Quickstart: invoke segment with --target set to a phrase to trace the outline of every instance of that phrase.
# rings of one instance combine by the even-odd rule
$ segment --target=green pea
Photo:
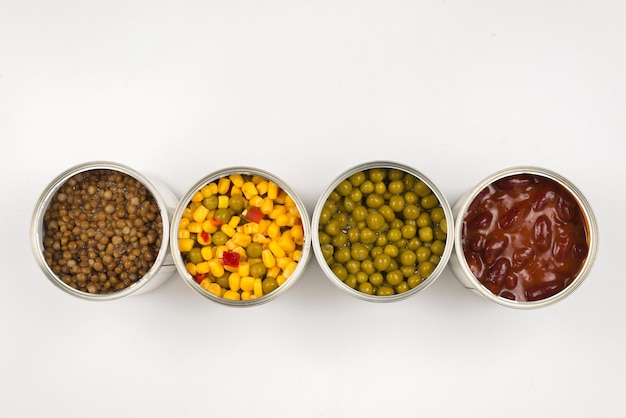
[[[434,271],[435,267],[435,266],[432,262],[428,261],[423,261],[425,262],[420,262],[418,266],[418,270],[422,277],[427,278]]]
[[[376,271],[376,267],[375,269],[374,262],[370,259],[366,259],[361,262],[361,270],[368,275],[373,275]]]
[[[362,271],[360,271],[355,274],[358,283],[363,283],[368,282],[369,278],[369,275],[366,273]]]
[[[331,216],[337,212],[337,206],[336,202],[329,200],[328,200],[324,203],[323,208],[329,211],[330,211]]]
[[[224,245],[229,239],[229,238],[225,233],[220,230],[219,230],[212,234],[212,240],[213,244],[217,246]]]
[[[261,277],[265,276],[267,270],[266,269],[265,265],[261,262],[257,263],[255,263],[250,265],[249,270],[250,276],[257,278],[261,278]]]
[[[417,233],[417,229],[414,225],[410,225],[406,224],[401,228],[401,233],[402,237],[409,240],[414,237]]]
[[[374,184],[371,180],[366,180],[360,185],[359,189],[364,195],[368,195],[374,192]]]
[[[204,201],[201,203],[207,208],[210,210],[214,210],[217,209],[218,205],[218,196],[216,195],[212,195],[202,200]]]
[[[395,242],[401,239],[402,235],[402,233],[400,229],[394,228],[387,231],[387,237],[389,241],[394,242]]]
[[[387,187],[385,183],[381,181],[382,182],[375,182],[374,185],[374,192],[379,195],[384,195],[387,191]],[[386,199],[384,200],[388,200],[388,198],[384,196],[382,197]]]
[[[229,289],[229,280],[230,272],[225,272],[225,274],[218,278],[216,278],[216,283],[220,285],[223,288]]]
[[[377,271],[384,271],[388,268],[391,263],[391,257],[387,254],[383,253],[383,254],[376,255],[373,260],[374,265]]]
[[[384,217],[385,221],[390,222],[394,220],[395,218],[395,214],[393,210],[390,206],[386,205],[382,205],[378,210],[379,213]]]
[[[332,216],[332,212],[328,209],[327,208],[323,208],[320,212],[319,220],[319,224],[322,225],[326,225],[330,220]]]
[[[395,196],[391,196],[388,202],[389,208],[390,206],[392,210],[397,213],[402,211],[405,205],[405,200],[402,196],[394,195]]]
[[[404,281],[399,284],[395,286],[394,287],[395,292],[398,294],[404,293],[410,289],[407,282],[405,281]]]
[[[394,195],[399,195],[404,192],[404,186],[405,188],[404,182],[403,182],[399,180],[395,180],[395,181],[390,182],[387,188],[389,192],[393,194]]]
[[[427,196],[427,195],[431,194],[431,191],[429,187],[421,180],[414,184],[414,191],[418,196],[423,197]]]
[[[404,207],[402,212],[405,219],[417,219],[420,213],[420,210],[418,206],[414,204],[410,204],[412,205],[407,205]]]
[[[334,263],[331,265],[331,269],[333,273],[338,278],[343,281],[345,281],[348,275],[347,269],[341,264],[337,263]]]
[[[374,289],[371,283],[367,282],[363,282],[358,285],[358,290],[363,293],[366,294],[372,295],[374,293]]]
[[[411,266],[415,264],[417,260],[417,257],[415,252],[408,250],[406,250],[401,253],[400,258],[400,264],[404,266]]]
[[[350,228],[347,232],[347,237],[349,242],[353,244],[359,242],[360,238],[360,234],[358,229],[356,228]]]
[[[348,195],[349,199],[355,203],[359,203],[362,199],[363,195],[359,188],[354,188],[351,192],[349,196]]]
[[[434,208],[433,208],[430,215],[433,222],[436,223],[440,223],[444,218],[445,220],[445,215],[443,209],[444,208],[438,207]]]
[[[381,246],[376,246],[378,247],[374,247],[370,252],[370,255],[373,259],[374,258],[379,255],[383,254],[383,247]]]
[[[203,262],[204,260],[201,253],[201,249],[197,247],[195,247],[190,250],[188,254],[188,258],[191,263],[197,264]]]
[[[388,240],[386,235],[384,234],[382,234],[377,237],[375,244],[380,247],[383,247],[388,244],[389,241]]]
[[[329,194],[328,201],[335,202],[337,202],[342,199],[341,198],[342,196],[335,190],[334,190]]]
[[[380,231],[384,229],[385,225],[385,220],[382,214],[381,214],[377,212],[372,212],[367,215],[366,221],[367,225],[370,229],[371,229],[375,231]]]
[[[442,219],[439,224],[439,226],[443,233],[447,234],[447,229],[448,231],[447,225],[447,221],[446,219]]]
[[[412,174],[406,173],[405,177],[404,175],[403,181],[405,185],[405,189],[413,189],[414,186],[417,180]]]
[[[365,203],[368,208],[377,209],[381,207],[385,202],[383,197],[378,194],[372,193],[368,195],[367,196],[365,202]]]
[[[245,201],[245,200],[243,196],[238,194],[235,194],[230,197],[229,202],[229,208],[233,210],[236,213],[242,213],[240,212],[244,209]]]
[[[344,213],[338,213],[333,216],[333,220],[335,220],[338,222],[340,229],[343,229],[347,227],[348,223],[348,216]]]
[[[445,243],[441,240],[437,240],[432,243],[430,248],[431,248],[432,253],[437,255],[440,256],[444,253],[445,247]]]
[[[427,212],[422,212],[417,219],[417,226],[419,227],[423,227],[431,225],[431,217],[429,213]]]
[[[246,248],[246,253],[249,258],[260,258],[262,254],[263,247],[260,243],[256,242],[251,242]],[[328,253],[330,247],[330,256],[332,256],[332,252],[333,248],[332,245],[325,244],[322,247],[323,252],[325,252],[325,259],[326,257],[326,253]]]
[[[318,233],[319,241],[321,245],[330,244],[331,240],[331,236],[322,231],[319,231]]]
[[[325,245],[321,245],[321,250],[324,258],[328,263],[328,260],[332,259],[334,255],[334,246],[329,244],[323,244]],[[250,247],[252,243],[247,247],[247,253],[249,258],[257,258],[261,256],[260,252],[258,257],[252,257],[250,254]]]
[[[384,280],[384,276],[380,273],[374,273],[369,276],[369,282],[376,288],[382,285],[382,284]]]
[[[325,226],[324,230],[328,235],[333,236],[337,235],[341,232],[341,228],[339,222],[335,219],[330,220]]]
[[[378,296],[390,296],[394,294],[394,290],[392,287],[386,286],[382,286],[377,289],[376,294]]]
[[[345,197],[343,201],[343,206],[346,212],[351,213],[352,213],[355,207],[357,206],[355,202],[348,197]]]
[[[445,240],[447,235],[440,227],[441,226],[436,226],[433,228],[435,240],[436,239],[439,240]]]
[[[423,262],[427,261],[430,257],[431,256],[431,252],[430,248],[425,246],[422,246],[417,249],[416,253],[416,257],[418,262]]]
[[[331,244],[336,247],[342,247],[346,244],[348,240],[347,238],[347,234],[346,234],[341,231],[336,235],[331,238]]]
[[[344,281],[344,282],[348,287],[353,288],[353,289],[357,287],[357,280],[355,275],[351,274],[349,274]]]
[[[407,204],[417,204],[418,200],[419,202],[419,197],[413,192],[409,191],[404,194],[404,200],[406,203]]]
[[[387,170],[387,175],[389,179],[389,180],[394,181],[403,179],[406,173],[398,169],[392,168],[391,168]]]
[[[271,277],[266,277],[262,282],[263,293],[265,294],[269,294],[270,293],[278,288],[278,284],[275,278]]]
[[[369,254],[369,250],[364,245],[360,244],[356,244],[352,246],[351,250],[351,254],[352,258],[356,260],[361,261],[365,260],[368,256]]]
[[[349,180],[355,188],[359,186],[365,181],[366,177],[364,172],[358,172],[354,174],[352,174],[349,178]]]
[[[400,268],[401,273],[402,271],[403,277],[408,278],[414,274],[416,266],[414,265],[407,266],[401,265]]]
[[[376,241],[377,237],[376,233],[372,230],[369,228],[364,228],[360,231],[359,236],[359,238],[362,243],[367,244],[372,244]]]
[[[354,259],[348,261],[344,264],[349,274],[356,274],[361,271],[361,269],[360,262]]]
[[[393,258],[397,257],[399,253],[399,250],[397,246],[393,244],[389,244],[384,247],[384,254],[386,254]]]
[[[336,249],[334,253],[334,259],[339,263],[345,264],[346,263],[350,260],[350,249],[346,247],[341,247],[343,248]]]
[[[389,271],[385,276],[385,279],[389,285],[394,286],[398,285],[402,282],[404,278],[400,270]]]
[[[428,261],[429,261],[435,265],[437,265],[440,261],[441,257],[439,255],[433,254],[432,254],[429,259]]]
[[[396,218],[389,222],[389,228],[394,229],[401,229],[404,224],[404,222],[400,219]]]
[[[363,221],[367,218],[368,211],[366,207],[361,205],[357,205],[359,206],[355,206],[352,212],[352,216],[358,221]]]
[[[431,209],[435,207],[439,204],[439,202],[437,198],[434,194],[430,194],[430,195],[423,197],[422,198],[420,202],[421,206],[425,209]]]
[[[223,223],[228,223],[232,215],[230,210],[227,208],[221,208],[216,210],[214,215],[214,219]]]
[[[419,274],[414,274],[407,279],[407,283],[410,288],[414,288],[418,286],[418,285],[422,283],[423,279]]]
[[[381,182],[385,179],[386,175],[386,170],[377,168],[375,168],[369,170],[368,175],[370,180],[375,183],[377,182]]]
[[[434,236],[433,229],[429,226],[426,226],[418,229],[418,234],[419,237],[422,242],[430,242],[433,240]]]
[[[347,180],[342,180],[339,184],[335,189],[335,190],[339,195],[344,196],[348,196],[351,192],[353,188],[353,186],[351,182]]]

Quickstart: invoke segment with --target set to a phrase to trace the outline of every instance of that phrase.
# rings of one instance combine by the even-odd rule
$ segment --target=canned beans
[[[43,254],[47,265],[63,282],[75,289],[92,294],[106,294],[124,289],[141,279],[151,268],[158,254],[163,234],[163,224],[159,208],[153,196],[142,183],[124,173],[108,169],[95,169],[78,173],[71,177],[56,191],[43,217]]]
[[[462,241],[464,255],[470,269],[476,278],[495,295],[515,301],[536,301],[550,297],[560,292],[573,282],[585,261],[589,250],[586,224],[579,207],[571,193],[558,183],[546,177],[529,174],[521,174],[501,178],[482,190],[472,202],[463,220]]]
[[[351,175],[339,183],[329,195],[320,212],[318,230],[320,249],[325,261],[335,275],[347,286],[368,295],[387,296],[403,293],[420,285],[434,271],[444,252],[447,235],[447,221],[440,203],[426,183],[411,174],[395,168],[372,168]]]

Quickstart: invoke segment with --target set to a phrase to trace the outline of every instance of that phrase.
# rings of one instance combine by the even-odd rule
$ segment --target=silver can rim
[[[444,270],[453,251],[454,240],[449,237],[454,237],[455,225],[452,210],[445,196],[433,181],[422,172],[405,164],[386,160],[376,160],[355,165],[338,175],[327,187],[319,198],[312,217],[313,249],[319,265],[329,280],[341,290],[358,299],[370,302],[386,303],[404,300],[426,289],[439,277]],[[368,295],[348,286],[336,276],[326,262],[322,253],[319,238],[319,220],[324,204],[332,191],[344,180],[353,174],[375,168],[397,169],[412,175],[425,182],[438,199],[447,221],[447,236],[444,251],[439,262],[431,274],[424,281],[414,288],[402,293],[386,296]]]
[[[180,200],[172,218],[170,236],[176,238],[183,212],[194,194],[206,185],[220,178],[234,174],[251,175],[257,175],[275,183],[291,197],[299,211],[304,231],[304,241],[302,247],[302,254],[296,268],[289,278],[280,286],[270,293],[259,298],[239,301],[225,299],[212,294],[201,287],[187,270],[179,248],[177,239],[170,239],[170,248],[174,263],[179,274],[186,284],[203,297],[219,304],[234,307],[249,307],[262,305],[275,299],[284,293],[298,281],[304,273],[310,259],[311,245],[311,228],[309,215],[303,202],[295,190],[279,177],[265,170],[248,166],[235,166],[217,170],[205,176],[195,183]]]
[[[145,175],[126,165],[110,161],[90,161],[73,166],[60,174],[50,182],[41,194],[35,206],[31,220],[31,248],[35,259],[43,273],[54,285],[68,294],[85,300],[96,301],[109,301],[119,299],[132,294],[144,287],[161,268],[169,250],[169,217],[166,203],[156,187]],[[64,183],[76,174],[99,169],[117,171],[130,176],[142,183],[152,195],[160,209],[163,226],[161,244],[157,257],[148,272],[141,278],[131,285],[119,291],[106,294],[92,294],[78,290],[64,283],[50,268],[43,257],[43,217],[54,195]]]
[[[471,283],[480,295],[500,305],[521,310],[530,310],[548,306],[562,300],[573,293],[582,283],[591,271],[597,255],[598,247],[598,227],[596,219],[590,204],[582,192],[569,180],[560,174],[546,168],[534,166],[516,166],[500,170],[488,176],[481,181],[472,189],[460,198],[457,215],[455,222],[455,255],[464,278]],[[484,286],[472,273],[463,254],[462,237],[462,224],[466,211],[475,198],[485,187],[502,178],[520,174],[529,174],[544,177],[555,181],[565,188],[577,202],[587,226],[589,250],[585,262],[574,280],[565,289],[550,297],[536,301],[527,302],[514,301],[495,295]]]

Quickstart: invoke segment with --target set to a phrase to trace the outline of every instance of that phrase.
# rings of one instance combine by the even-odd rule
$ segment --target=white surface
[[[1,205],[0,256],[4,270],[0,287],[0,417],[218,416],[353,417],[402,416],[567,417],[618,416],[624,413],[626,282],[623,278],[625,200],[623,190],[626,127],[626,4],[622,1],[241,1],[43,1],[3,0],[0,4],[0,135]],[[233,165],[252,165],[272,171],[299,191],[311,215],[318,196],[335,175],[354,164],[382,157],[411,165],[433,178],[452,203],[467,189],[497,169],[520,164],[541,165],[563,174],[580,187],[593,206],[600,226],[600,251],[592,274],[573,295],[552,307],[530,312],[501,308],[465,290],[448,270],[426,291],[397,304],[370,304],[345,295],[323,276],[315,259],[297,285],[270,304],[241,310],[219,306],[195,294],[177,275],[156,291],[108,303],[85,302],[66,295],[49,283],[35,264],[28,242],[30,216],[37,197],[52,178],[73,164],[98,159],[118,161],[167,183],[178,196],[208,172]]]

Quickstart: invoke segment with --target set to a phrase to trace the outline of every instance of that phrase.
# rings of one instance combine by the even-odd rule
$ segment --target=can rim
[[[37,200],[31,219],[30,235],[32,252],[37,263],[47,278],[58,288],[71,295],[85,300],[96,301],[108,301],[115,300],[134,293],[146,285],[161,267],[167,255],[169,247],[169,216],[166,203],[153,183],[145,176],[136,170],[126,165],[110,161],[91,161],[76,165],[64,171],[52,180],[45,188]],[[123,289],[115,292],[104,294],[92,294],[78,290],[64,283],[50,268],[43,257],[43,217],[54,195],[62,185],[75,175],[84,172],[99,169],[117,171],[130,176],[142,183],[152,195],[159,208],[163,225],[161,244],[156,258],[148,272],[134,283]]]
[[[579,287],[588,275],[596,259],[598,248],[598,227],[596,219],[590,204],[581,191],[569,180],[560,174],[548,169],[536,166],[515,166],[497,171],[481,180],[478,184],[459,200],[460,203],[455,221],[455,254],[460,268],[466,279],[471,282],[477,292],[482,296],[492,301],[504,306],[517,309],[535,309],[556,303],[568,296]],[[494,294],[477,279],[470,270],[463,252],[462,239],[462,225],[466,211],[477,195],[485,188],[499,179],[518,174],[529,174],[544,177],[555,181],[565,188],[576,201],[580,209],[587,228],[589,250],[583,265],[573,281],[565,288],[558,293],[547,298],[535,301],[513,301]]]
[[[431,285],[443,272],[453,251],[454,240],[450,237],[454,237],[455,225],[452,210],[445,196],[433,181],[422,172],[405,164],[387,160],[375,160],[352,166],[335,177],[318,199],[312,219],[313,249],[319,265],[329,280],[340,289],[354,297],[364,301],[382,303],[394,302],[406,299],[422,291]],[[424,281],[414,288],[402,293],[386,296],[369,295],[352,288],[348,286],[337,277],[326,262],[322,253],[319,241],[319,219],[324,205],[331,192],[344,180],[353,174],[375,168],[398,169],[414,176],[428,185],[439,201],[447,220],[447,236],[444,251],[439,262],[433,271]]]
[[[275,183],[291,197],[299,211],[304,231],[304,239],[301,258],[297,263],[297,267],[288,279],[280,286],[270,293],[255,299],[235,301],[218,297],[212,294],[201,287],[186,269],[185,264],[178,247],[178,242],[175,238],[170,240],[170,248],[173,260],[179,274],[188,286],[202,296],[214,302],[231,307],[248,307],[261,305],[273,300],[285,292],[298,281],[305,271],[310,259],[311,245],[311,228],[309,215],[303,202],[295,190],[279,177],[265,170],[249,166],[234,166],[217,170],[207,174],[190,187],[180,200],[173,214],[170,226],[170,236],[176,237],[182,214],[194,194],[207,184],[220,178],[234,174],[251,175],[257,175]]]

